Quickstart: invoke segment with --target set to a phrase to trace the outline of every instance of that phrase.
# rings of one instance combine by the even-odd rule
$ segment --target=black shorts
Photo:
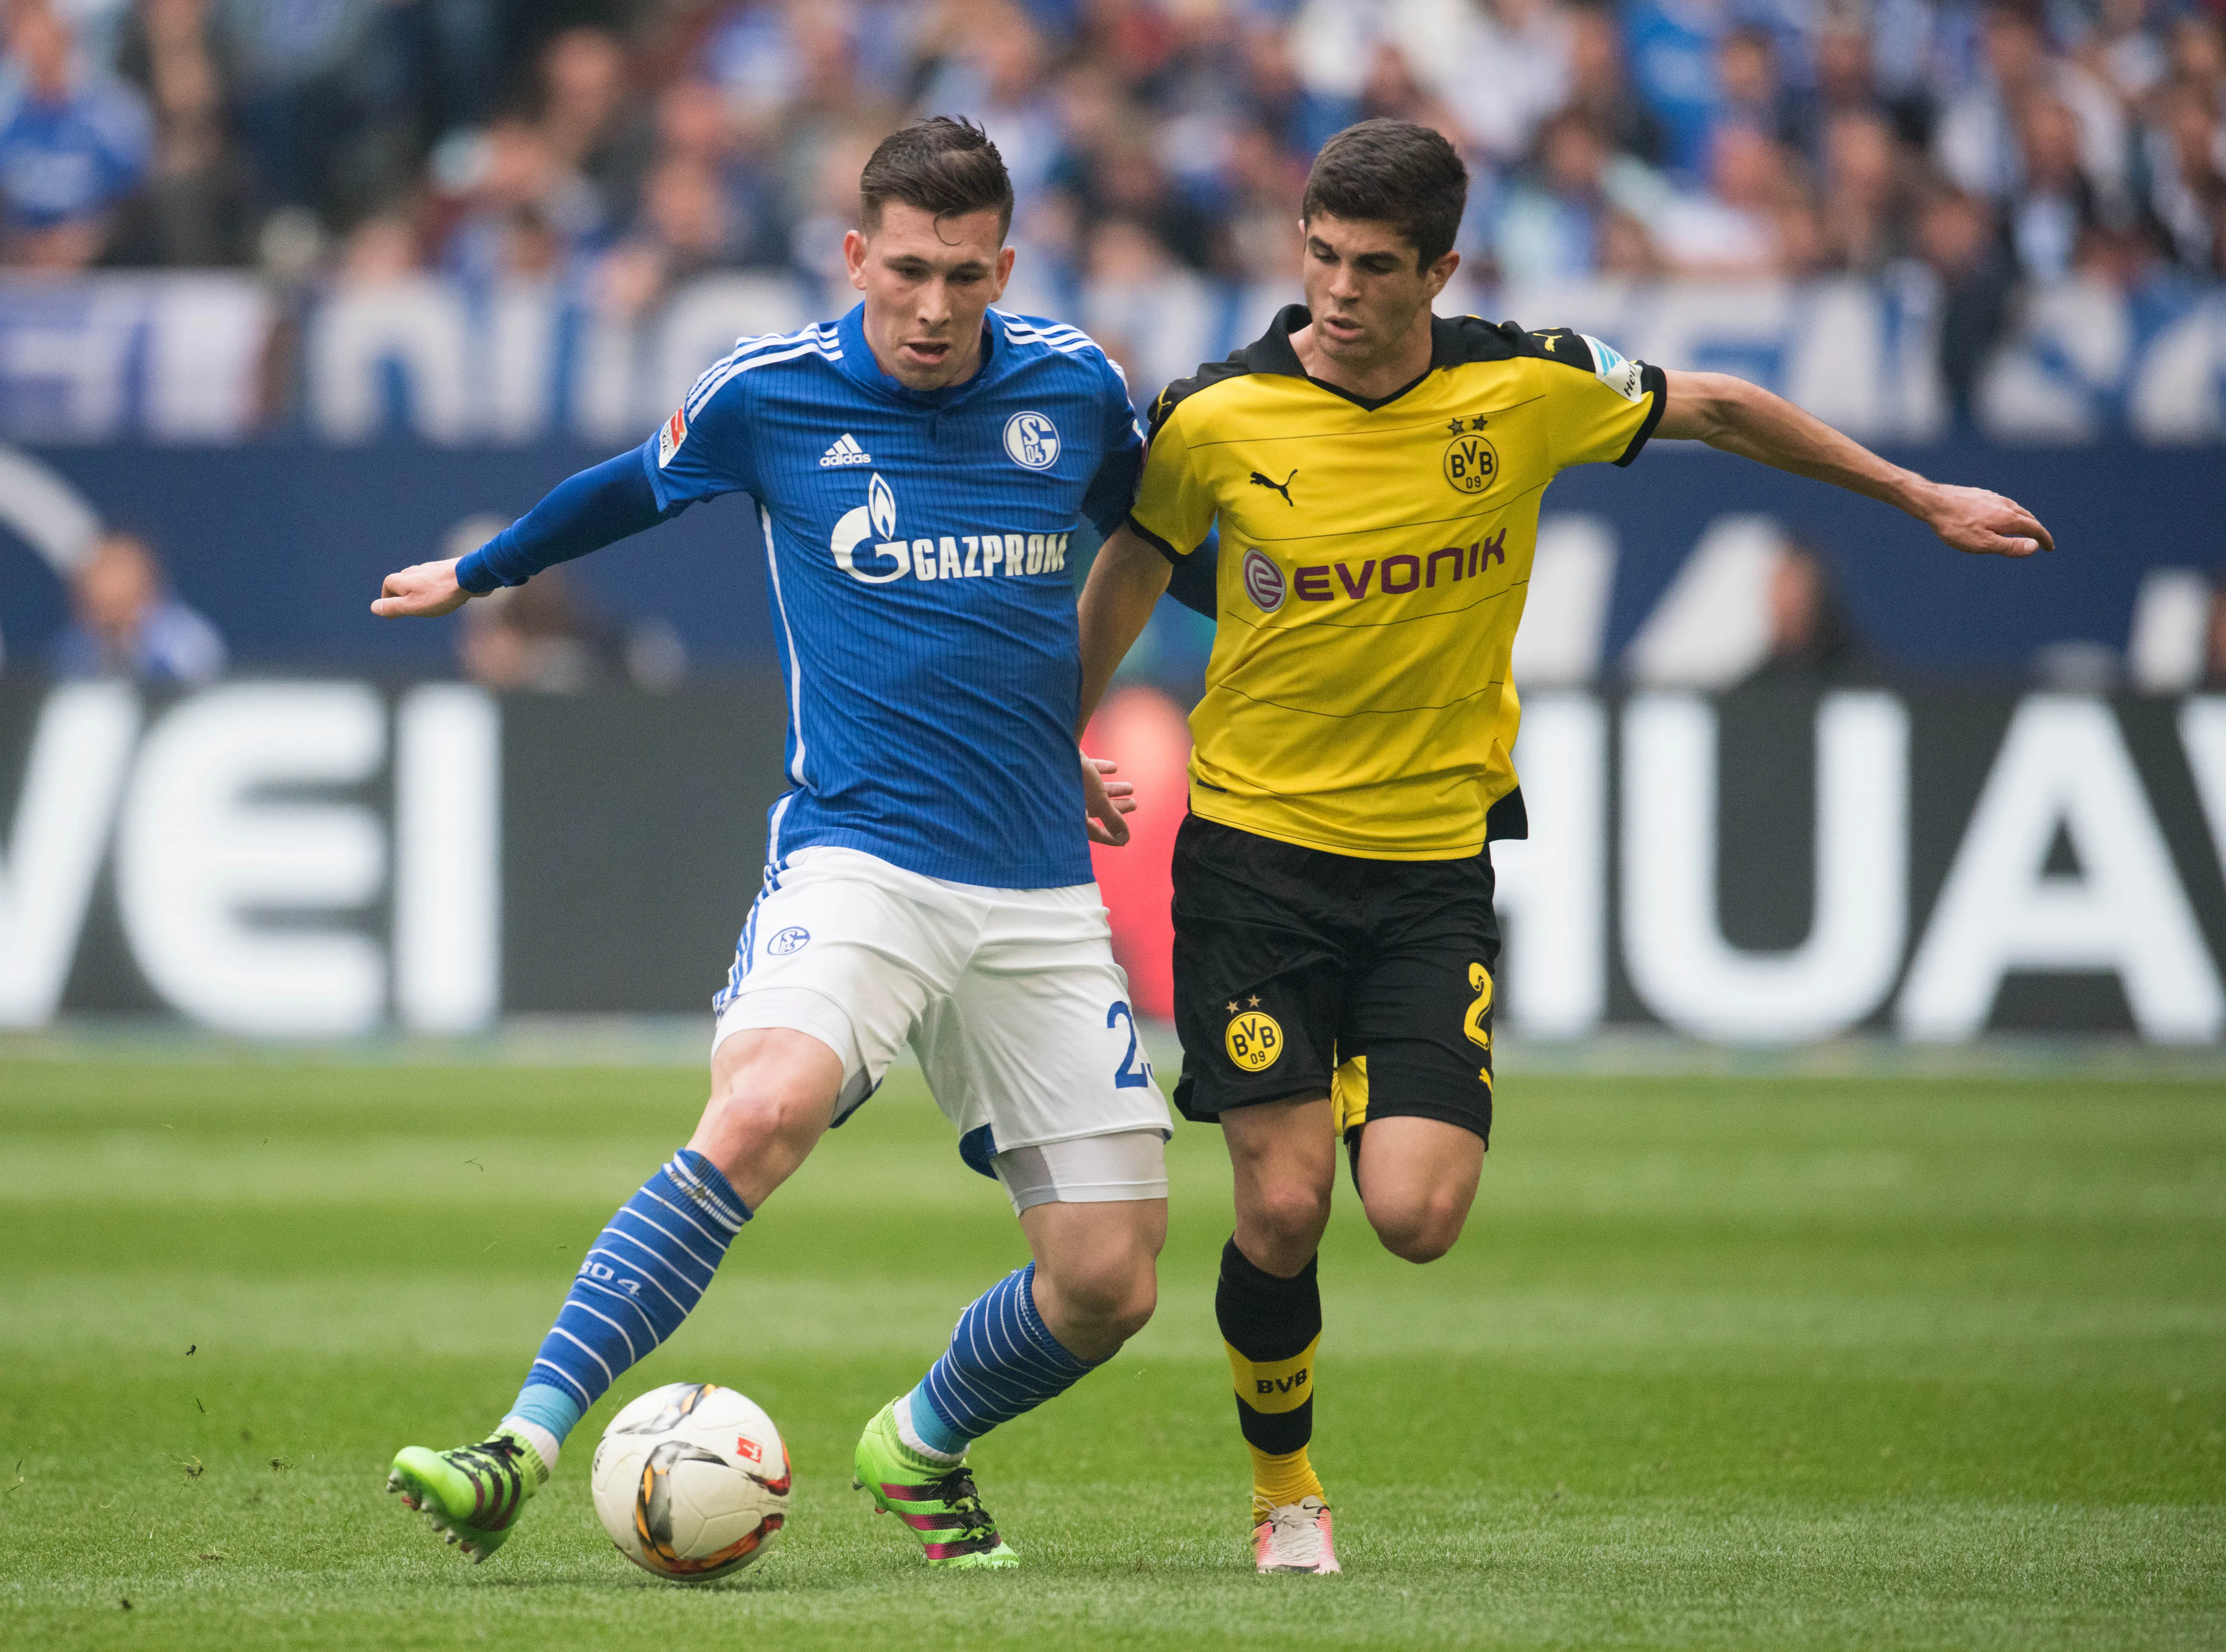
[[[1173,1100],[1186,1118],[1205,1122],[1234,1108],[1328,1091],[1339,1131],[1351,1144],[1368,1120],[1401,1115],[1443,1120],[1490,1138],[1493,981],[1500,946],[1489,852],[1448,861],[1379,861],[1339,855],[1259,836],[1192,815],[1181,824],[1173,856],[1174,1014],[1186,1058]]]

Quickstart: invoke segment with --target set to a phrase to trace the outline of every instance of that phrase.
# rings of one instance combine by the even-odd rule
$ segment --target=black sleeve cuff
[[[1613,462],[1619,467],[1628,467],[1636,460],[1657,426],[1666,408],[1667,391],[1665,372],[1657,366],[1649,364],[1643,365],[1641,382],[1643,389],[1652,397],[1650,408],[1640,428],[1622,455]]]
[[[1186,607],[1209,620],[1218,620],[1218,553],[1204,548],[1174,561],[1166,594]]]
[[[1527,807],[1519,785],[1496,801],[1488,811],[1486,823],[1486,841],[1526,840],[1530,835]]]
[[[1129,529],[1162,555],[1172,563],[1180,564],[1187,554],[1180,550],[1166,540],[1142,524],[1131,511],[1126,518],[1126,523]]]

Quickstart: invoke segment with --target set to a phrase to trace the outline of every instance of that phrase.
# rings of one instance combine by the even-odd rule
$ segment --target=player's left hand
[[[474,594],[460,587],[455,576],[458,558],[414,565],[386,576],[383,582],[381,597],[371,605],[372,613],[380,617],[433,617],[447,614],[463,606]]]
[[[1938,485],[1933,491],[1922,517],[1944,543],[1961,551],[2022,558],[2041,550],[2054,550],[2052,537],[2035,516],[2014,501],[1983,488]]]
[[[1117,762],[1085,756],[1081,758],[1089,836],[1093,842],[1115,847],[1125,845],[1131,834],[1124,816],[1137,809],[1132,783],[1108,778],[1118,772]]]

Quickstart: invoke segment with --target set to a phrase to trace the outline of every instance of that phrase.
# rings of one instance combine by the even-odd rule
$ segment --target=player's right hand
[[[1111,778],[1119,767],[1114,760],[1085,757],[1082,758],[1088,833],[1091,842],[1112,847],[1126,845],[1131,832],[1123,816],[1136,810],[1133,783]]]
[[[459,558],[417,564],[385,576],[381,596],[371,605],[372,613],[380,617],[434,617],[451,613],[463,606],[474,594],[460,587],[455,575]]]
[[[1934,485],[1923,518],[1945,543],[1961,551],[2019,558],[2054,548],[2051,535],[2032,513],[2012,499],[1983,488]]]

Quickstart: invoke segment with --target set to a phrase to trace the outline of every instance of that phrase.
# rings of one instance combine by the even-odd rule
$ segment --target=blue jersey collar
[[[983,324],[982,360],[976,374],[964,383],[932,391],[914,391],[880,367],[864,333],[862,302],[839,319],[837,327],[842,351],[841,366],[854,380],[900,403],[925,411],[942,411],[971,397],[991,381],[997,369],[998,331],[986,314]]]

